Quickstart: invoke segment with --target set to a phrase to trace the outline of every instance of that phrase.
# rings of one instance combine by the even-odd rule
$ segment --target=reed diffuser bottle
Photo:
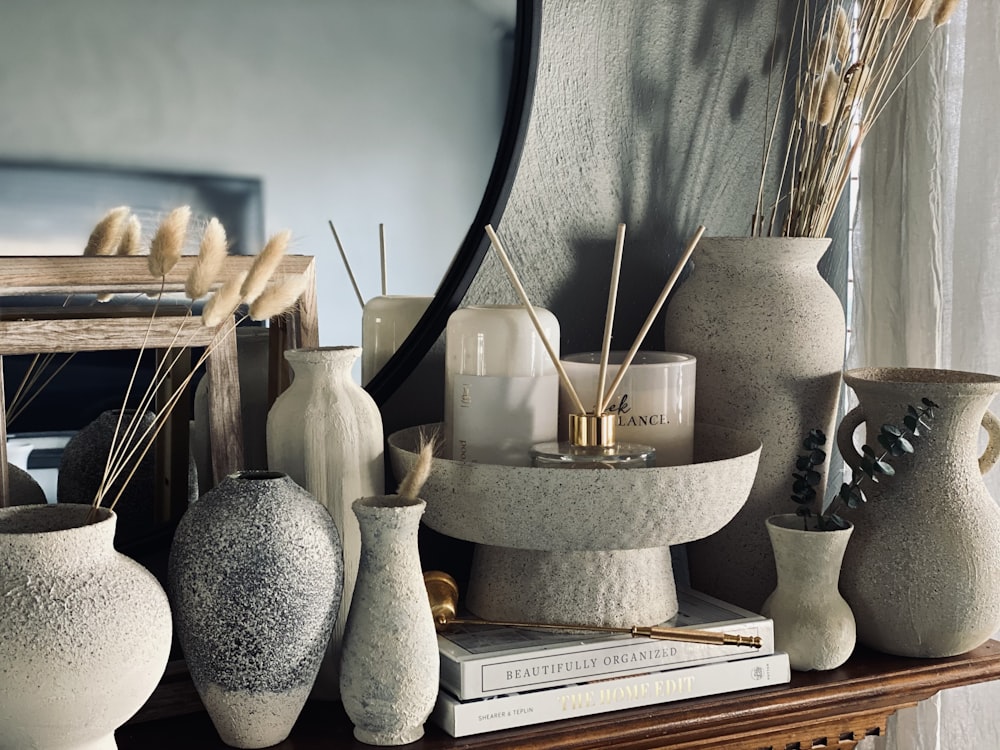
[[[601,468],[624,469],[649,467],[655,465],[655,449],[647,445],[628,443],[619,443],[616,439],[617,416],[607,412],[599,414],[569,414],[569,439],[565,441],[553,441],[537,444],[531,448],[532,464],[537,467],[558,468]]]

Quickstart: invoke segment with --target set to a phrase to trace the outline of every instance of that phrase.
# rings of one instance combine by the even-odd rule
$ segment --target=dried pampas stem
[[[231,317],[242,301],[241,288],[245,282],[248,272],[243,270],[235,276],[226,281],[219,290],[210,297],[203,308],[201,317],[203,325],[210,327],[215,327]]]
[[[305,276],[299,275],[268,286],[257,298],[252,304],[249,311],[249,317],[256,321],[264,321],[281,314],[291,308],[306,290],[307,282]]]
[[[290,230],[283,230],[270,237],[265,246],[256,257],[241,288],[240,293],[244,302],[251,303],[263,292],[269,280],[279,265],[288,247],[291,236]]]
[[[427,437],[421,433],[419,443],[417,460],[404,477],[399,487],[397,494],[401,497],[409,499],[417,499],[430,474],[434,456],[436,439]]]
[[[212,217],[206,227],[201,240],[198,257],[186,280],[185,289],[186,295],[193,300],[199,299],[207,293],[218,278],[223,267],[227,253],[227,241],[225,229],[216,217]]]
[[[95,226],[90,235],[82,255],[88,257],[113,255],[118,247],[125,229],[130,210],[128,206],[119,206],[108,211],[104,216]]]
[[[933,0],[911,0],[907,13],[908,18],[912,20],[922,20],[928,16],[934,4]]]
[[[821,126],[828,126],[833,118],[840,89],[841,79],[834,69],[830,67],[823,81],[820,91],[815,120]]]
[[[935,27],[939,27],[948,23],[957,8],[959,4],[959,0],[941,0],[936,9],[933,18],[933,23]]]
[[[166,276],[180,258],[182,254],[188,226],[191,215],[191,210],[189,206],[181,206],[172,210],[160,224],[154,236],[150,246],[149,271],[156,278],[161,278]]]

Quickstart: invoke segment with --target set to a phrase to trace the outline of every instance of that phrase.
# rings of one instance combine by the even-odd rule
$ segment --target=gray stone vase
[[[816,267],[829,243],[829,239],[779,238],[703,238],[693,257],[694,270],[670,301],[666,314],[666,350],[694,355],[698,361],[696,384],[699,422],[732,426],[757,436],[762,444],[759,468],[747,503],[721,531],[688,546],[692,585],[698,590],[756,611],[776,585],[774,558],[765,527],[766,518],[789,510],[791,477],[803,437],[814,427],[832,435],[839,400],[846,334],[845,316],[839,299]]]
[[[986,642],[1000,627],[1000,511],[981,477],[1000,459],[1000,420],[987,409],[1000,390],[1000,376],[947,370],[903,368],[871,368],[845,372],[844,380],[857,394],[861,404],[844,418],[837,433],[838,446],[847,464],[857,468],[860,460],[851,437],[863,422],[867,427],[867,444],[874,445],[881,424],[901,425],[909,403],[919,408],[924,397],[938,404],[930,428],[914,441],[915,453],[894,460],[895,475],[867,487],[868,502],[851,514],[856,529],[845,559],[841,587],[858,620],[858,641],[879,651],[906,656],[935,658],[962,654]],[[985,451],[979,451],[982,432],[989,438]]]
[[[342,547],[335,525],[324,507],[283,473],[254,471],[231,475],[187,509],[178,527],[169,559],[168,580],[179,638],[193,681],[224,743],[235,747],[256,748],[277,744],[287,737],[314,684],[339,607],[343,583]]]
[[[795,514],[783,514],[768,518],[766,526],[775,554],[778,585],[762,606],[762,613],[774,620],[775,649],[788,653],[792,668],[801,671],[834,669],[847,661],[853,652],[856,642],[856,622],[850,607],[838,590],[843,557],[854,527],[830,531],[806,530],[803,518]]]
[[[422,500],[394,496],[363,497],[352,505],[360,525],[362,544],[359,570],[344,637],[340,679],[340,691],[344,707],[355,726],[354,735],[359,741],[381,746],[408,744],[423,736],[423,726],[435,703],[439,680],[439,661],[436,632],[423,579],[417,545],[417,530],[426,505]]]

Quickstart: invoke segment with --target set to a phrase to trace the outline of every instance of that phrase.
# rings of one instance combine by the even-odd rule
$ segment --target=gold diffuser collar
[[[583,447],[613,447],[616,442],[616,417],[612,414],[606,412],[599,415],[589,414],[569,414],[569,433],[570,441],[573,445]]]

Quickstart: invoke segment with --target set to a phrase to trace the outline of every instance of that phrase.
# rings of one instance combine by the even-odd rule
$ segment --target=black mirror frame
[[[443,332],[449,316],[459,307],[490,245],[483,228],[488,224],[498,225],[508,200],[523,148],[530,114],[538,62],[542,0],[517,0],[512,76],[506,111],[496,156],[480,206],[432,301],[412,332],[395,353],[365,387],[378,405],[382,407],[419,364]]]

